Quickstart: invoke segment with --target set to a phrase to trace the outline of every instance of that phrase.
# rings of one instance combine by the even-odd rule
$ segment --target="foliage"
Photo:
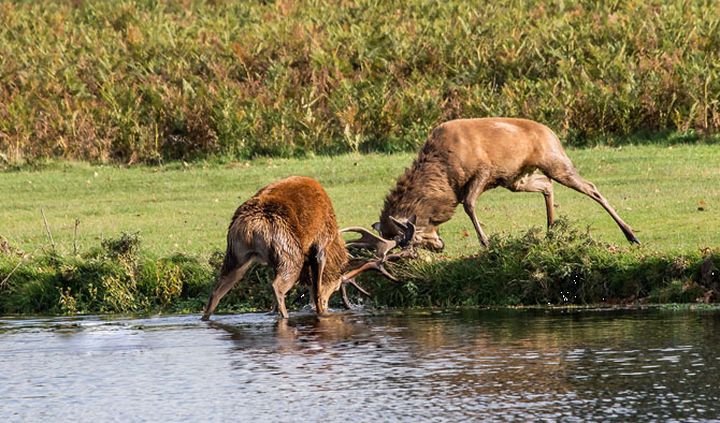
[[[415,149],[436,123],[458,117],[498,115],[529,117],[548,124],[571,144],[618,143],[631,134],[677,133],[680,141],[716,133],[720,127],[720,17],[714,2],[695,0],[599,2],[586,0],[576,2],[524,0],[511,2],[413,1],[400,2],[307,0],[262,2],[155,0],[30,2],[17,0],[0,3],[0,163],[8,165],[48,158],[154,163],[169,159],[189,159],[212,156],[246,158],[261,155],[285,156],[356,151],[394,151]]]
[[[451,258],[422,253],[420,260],[402,262],[391,269],[404,282],[398,285],[385,283],[377,278],[373,279],[373,300],[378,305],[394,307],[423,306],[453,307],[457,306],[574,305],[602,303],[701,302],[717,300],[720,296],[718,286],[702,281],[697,269],[703,261],[701,253],[675,256],[633,247],[623,248],[599,242],[591,237],[587,230],[581,231],[562,219],[547,233],[533,228],[520,237],[492,237],[490,247],[474,256]],[[709,252],[706,256],[715,261],[715,266],[720,265],[720,257]]]

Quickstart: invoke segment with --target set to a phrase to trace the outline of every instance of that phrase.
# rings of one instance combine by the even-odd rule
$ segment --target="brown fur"
[[[462,203],[474,226],[480,242],[484,245],[488,243],[475,214],[475,201],[482,192],[500,186],[513,191],[541,192],[545,197],[548,227],[554,222],[552,179],[585,194],[597,201],[611,215],[630,242],[638,242],[630,227],[620,218],[594,185],[581,178],[565,153],[557,136],[546,126],[530,120],[507,118],[483,118],[479,119],[463,119],[446,122],[434,129],[411,167],[404,172],[386,198],[379,224],[381,234],[387,238],[398,236],[400,228],[391,221],[390,215],[401,220],[416,215],[418,233],[416,244],[433,249],[442,249],[444,245],[437,234],[437,226],[449,220],[458,204]]]
[[[325,312],[330,295],[339,288],[343,269],[347,266],[348,257],[344,242],[339,233],[331,201],[319,183],[311,178],[295,176],[268,185],[236,209],[228,230],[226,255],[219,279],[209,299],[203,318],[207,319],[213,312],[219,301],[245,273],[254,260],[271,265],[275,270],[276,275],[273,284],[279,312],[287,319],[284,295],[300,280],[310,285],[317,312],[321,314]]]

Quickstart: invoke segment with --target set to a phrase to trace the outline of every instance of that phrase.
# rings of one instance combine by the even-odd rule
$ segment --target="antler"
[[[379,260],[367,262],[359,267],[352,270],[346,273],[342,276],[342,280],[345,281],[352,279],[356,276],[365,271],[370,270],[375,270],[381,273],[382,275],[391,280],[397,282],[398,280],[394,277],[385,269],[383,265],[384,259],[379,259]]]
[[[349,271],[342,276],[342,281],[341,288],[343,305],[348,309],[352,308],[347,292],[347,285],[351,284],[361,293],[369,297],[370,293],[363,288],[355,281],[355,277],[361,273],[368,270],[374,270],[379,272],[387,278],[398,283],[398,279],[393,276],[385,269],[384,264],[387,261],[394,261],[405,258],[416,258],[415,252],[409,248],[404,248],[401,252],[392,254],[387,254],[393,249],[399,246],[397,240],[388,240],[374,234],[365,228],[359,227],[348,227],[340,230],[341,233],[350,232],[359,233],[361,237],[355,240],[351,240],[346,243],[347,247],[369,248],[375,250],[375,254],[376,260],[367,262],[354,269]],[[413,230],[408,232],[411,238],[414,231],[414,225]]]
[[[348,227],[340,230],[341,233],[354,232],[361,235],[360,239],[351,240],[346,243],[346,247],[370,248],[375,250],[375,255],[383,261],[388,252],[397,246],[397,242],[394,240],[388,240],[376,235],[364,228],[360,227]]]
[[[387,278],[398,283],[398,280],[389,273],[383,266],[385,259],[379,259],[374,261],[366,262],[354,269],[342,275],[341,291],[343,304],[348,309],[352,309],[352,305],[350,302],[347,292],[347,284],[353,285],[359,292],[369,297],[370,293],[363,288],[356,282],[355,277],[361,273],[368,270],[374,270],[379,272]]]
[[[353,278],[342,281],[341,288],[342,298],[343,304],[346,309],[352,309],[353,307],[348,295],[346,285],[349,284],[353,285],[358,291],[368,297],[370,297],[370,293],[363,288],[356,282],[354,278]]]

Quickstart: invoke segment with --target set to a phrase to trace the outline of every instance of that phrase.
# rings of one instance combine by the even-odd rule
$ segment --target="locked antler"
[[[388,252],[397,246],[397,241],[393,240],[388,240],[377,235],[362,227],[348,227],[340,230],[341,233],[352,232],[362,235],[359,239],[351,240],[346,242],[346,246],[350,248],[364,248],[373,249],[375,252],[375,256],[383,260],[383,262]]]
[[[352,285],[361,293],[369,297],[370,293],[359,285],[355,279],[356,276],[365,271],[370,270],[374,270],[379,272],[387,278],[395,282],[400,282],[385,269],[384,264],[387,261],[395,261],[406,258],[416,258],[415,251],[409,248],[404,248],[399,253],[387,254],[393,249],[407,243],[402,242],[399,244],[397,240],[389,240],[377,235],[362,227],[348,227],[340,230],[341,233],[353,232],[362,235],[359,239],[351,240],[346,242],[346,247],[351,248],[366,248],[374,250],[375,260],[367,262],[346,273],[342,277],[341,289],[343,304],[348,309],[352,308],[347,292],[347,284]],[[411,238],[414,233],[414,230],[407,232]]]

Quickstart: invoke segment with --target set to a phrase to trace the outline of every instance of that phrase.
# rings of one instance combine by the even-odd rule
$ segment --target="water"
[[[720,418],[720,312],[637,311],[553,311],[473,310],[447,313],[419,312],[377,314],[339,311],[321,320],[310,314],[293,314],[286,323],[264,313],[214,317],[216,322],[200,322],[197,316],[110,320],[94,317],[75,319],[0,320],[0,421],[187,421],[367,421],[566,420],[704,420]]]

